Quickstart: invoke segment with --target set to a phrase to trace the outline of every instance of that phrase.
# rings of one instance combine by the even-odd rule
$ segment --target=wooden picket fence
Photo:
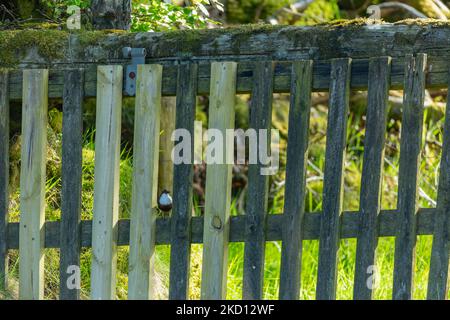
[[[427,58],[427,54],[415,54],[404,57],[404,101],[401,138],[401,150],[397,209],[384,211],[380,209],[381,183],[391,66],[391,57],[370,57],[367,71],[368,87],[367,122],[359,212],[342,212],[343,175],[352,63],[352,58],[332,58],[329,76],[329,102],[322,212],[305,213],[305,182],[311,100],[316,62],[312,60],[290,60],[290,105],[284,213],[277,215],[268,215],[268,176],[260,175],[261,164],[249,165],[246,215],[230,217],[232,165],[226,164],[208,164],[204,217],[191,217],[193,164],[174,165],[173,208],[170,218],[156,218],[160,118],[165,115],[160,106],[164,66],[157,64],[138,65],[133,156],[132,216],[130,220],[118,218],[119,200],[119,172],[123,67],[119,65],[97,66],[97,107],[96,118],[94,213],[92,221],[81,221],[82,133],[82,106],[85,84],[83,69],[68,70],[64,73],[62,164],[62,221],[44,221],[47,108],[49,75],[48,69],[26,69],[22,75],[22,140],[20,194],[21,223],[8,223],[8,171],[9,104],[8,72],[2,71],[0,77],[0,276],[4,287],[6,283],[8,249],[20,249],[19,294],[21,299],[43,299],[44,248],[60,248],[60,299],[79,299],[79,289],[67,289],[68,266],[79,265],[81,247],[92,247],[91,299],[113,299],[115,295],[115,266],[117,246],[129,245],[129,299],[152,299],[155,280],[153,258],[156,245],[171,244],[169,299],[184,299],[188,297],[191,243],[203,243],[201,299],[225,299],[228,242],[245,242],[243,288],[243,299],[262,299],[265,241],[282,241],[279,298],[284,299],[299,299],[302,239],[320,239],[317,287],[317,299],[336,299],[337,254],[341,238],[357,238],[356,268],[354,282],[354,299],[372,299],[372,289],[367,286],[368,268],[374,264],[378,237],[396,237],[393,299],[412,299],[416,235],[434,235],[428,289],[428,299],[445,299],[447,294],[449,254],[450,169],[450,108],[447,107],[437,206],[431,209],[418,209],[418,166],[420,157]],[[224,131],[234,127],[234,108],[239,62],[210,62],[210,86],[209,127]],[[250,128],[270,129],[276,60],[253,61],[251,89]],[[193,137],[199,66],[196,62],[188,61],[178,64],[176,87],[176,127],[188,130]]]

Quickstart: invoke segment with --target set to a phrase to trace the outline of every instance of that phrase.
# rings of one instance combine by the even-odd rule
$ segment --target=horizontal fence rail
[[[274,93],[286,93],[290,92],[291,86],[291,71],[292,63],[288,61],[276,61],[274,70],[273,89]],[[321,91],[328,90],[330,86],[330,80],[331,62],[328,60],[314,60],[313,80],[312,87],[313,91]],[[369,59],[353,59],[352,62],[350,85],[352,89],[367,89],[368,78]],[[239,63],[237,70],[236,93],[250,93],[252,90],[253,71],[255,66],[255,62],[244,61]],[[162,96],[175,96],[177,92],[177,72],[178,68],[173,61],[161,62],[164,67],[164,72],[162,82]],[[209,94],[210,88],[210,58],[198,62],[197,91],[197,95]],[[429,73],[426,80],[427,87],[441,87],[447,83],[447,61],[433,64],[433,73]],[[63,96],[64,82],[64,70],[50,70],[49,75],[49,98],[59,98]],[[391,89],[399,89],[403,88],[404,82],[404,66],[406,61],[403,57],[396,59],[392,59],[391,84]],[[83,66],[86,71],[84,90],[86,97],[95,97],[97,88],[96,67],[89,65]],[[22,98],[22,73],[19,71],[11,71],[9,82],[10,99],[19,100]],[[176,63],[184,60],[180,58]],[[149,63],[158,62],[149,60]],[[224,57],[224,59],[229,59],[229,57]]]
[[[382,55],[361,61],[345,57],[323,62],[307,59],[284,62],[269,59],[254,62],[214,61],[206,65],[189,60],[174,66],[152,64],[138,65],[134,130],[132,208],[130,219],[119,219],[119,178],[123,69],[120,64],[96,66],[96,77],[85,69],[65,70],[62,88],[51,87],[48,83],[56,80],[47,69],[26,69],[23,74],[0,72],[0,140],[4,149],[0,156],[0,286],[6,285],[8,250],[20,250],[19,297],[25,299],[42,299],[44,292],[44,248],[60,248],[61,299],[80,299],[80,291],[66,287],[68,269],[80,264],[81,247],[92,247],[91,299],[111,299],[115,298],[117,246],[130,246],[128,299],[154,299],[154,254],[156,245],[171,244],[169,299],[184,299],[188,297],[191,244],[203,243],[201,299],[225,299],[227,286],[228,248],[230,242],[244,242],[243,299],[263,299],[265,246],[267,241],[282,241],[279,298],[284,299],[299,299],[302,240],[320,240],[316,299],[335,299],[337,286],[337,257],[340,239],[357,238],[354,299],[371,299],[373,292],[366,285],[367,268],[374,264],[378,239],[382,237],[396,237],[393,299],[412,299],[415,245],[417,235],[434,235],[428,295],[432,299],[445,299],[447,294],[450,226],[448,204],[449,120],[445,121],[443,150],[437,208],[419,208],[417,188],[422,131],[424,95],[427,82],[427,55],[420,53],[394,59]],[[241,92],[251,92],[250,127],[256,129],[271,129],[272,100],[274,92],[290,92],[290,104],[284,213],[269,214],[267,205],[269,177],[261,174],[262,165],[249,165],[247,202],[244,215],[230,216],[232,164],[207,164],[204,217],[192,217],[193,164],[174,164],[173,209],[170,217],[156,218],[160,120],[164,115],[161,105],[161,96],[177,93],[176,128],[194,132],[196,95],[209,93],[208,126],[222,132],[235,127],[235,94]],[[343,212],[343,177],[351,87],[368,88],[367,127],[365,136],[364,157],[359,211]],[[323,209],[319,212],[305,212],[305,182],[309,140],[308,133],[312,90],[329,90]],[[61,88],[63,100],[62,177],[62,221],[44,221],[47,106],[49,97],[59,96]],[[380,199],[387,112],[388,90],[397,86],[404,87],[398,203],[396,210],[381,210]],[[81,220],[82,108],[83,96],[96,96],[95,176],[93,220]],[[9,100],[22,98],[21,209],[20,222],[8,222],[8,164]],[[18,87],[23,90],[21,96],[14,92]]]
[[[395,237],[397,232],[396,226],[399,215],[396,210],[381,211],[377,223],[379,226],[378,237]],[[319,236],[321,220],[321,212],[305,213],[303,224],[303,229],[302,240],[318,240]],[[359,216],[358,212],[344,212],[341,219],[340,234],[340,239],[356,238],[358,234],[359,222]],[[432,235],[434,232],[434,221],[437,210],[433,208],[428,209],[420,209],[417,215],[417,224],[416,235]],[[267,220],[266,241],[282,241],[283,225],[284,218],[283,214],[269,214]],[[60,248],[60,221],[46,221],[44,225],[45,233],[45,237],[44,248]],[[155,241],[156,245],[171,244],[170,232],[172,224],[172,218],[158,218],[156,221]],[[245,242],[245,216],[232,216],[230,219],[230,242]],[[203,217],[192,217],[189,236],[191,237],[191,243],[203,243]],[[117,246],[123,246],[129,245],[130,223],[130,219],[120,219],[117,224],[118,234]],[[19,249],[19,238],[18,236],[19,224],[15,222],[8,224],[7,241],[7,249]],[[84,219],[81,223],[81,247],[92,247],[92,221]],[[450,232],[450,227],[446,229]]]

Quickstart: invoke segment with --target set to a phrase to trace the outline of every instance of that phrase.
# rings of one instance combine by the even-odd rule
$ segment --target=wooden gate
[[[289,71],[290,105],[284,213],[270,216],[267,211],[268,177],[260,174],[261,164],[249,165],[247,215],[230,217],[231,189],[231,164],[209,164],[207,168],[205,217],[191,217],[193,164],[174,165],[173,208],[170,219],[156,218],[157,179],[162,86],[165,69],[161,64],[138,65],[134,136],[132,218],[118,220],[120,140],[123,73],[122,65],[98,66],[96,75],[97,117],[96,123],[94,216],[92,221],[81,221],[82,103],[86,87],[83,69],[65,70],[63,97],[62,214],[61,221],[44,222],[47,102],[49,86],[49,69],[25,69],[21,75],[23,95],[21,174],[21,223],[8,223],[8,106],[11,80],[4,70],[0,75],[0,245],[0,277],[6,280],[8,249],[20,249],[20,299],[43,299],[43,248],[61,248],[61,299],[79,299],[79,290],[66,288],[67,269],[80,264],[80,247],[92,247],[91,299],[113,299],[115,290],[115,267],[117,246],[129,245],[129,299],[150,299],[154,285],[153,258],[156,244],[171,244],[170,299],[187,299],[190,250],[191,243],[203,243],[203,263],[201,297],[205,299],[224,299],[226,292],[227,251],[229,242],[245,242],[243,299],[262,299],[263,290],[264,253],[266,241],[282,240],[280,283],[280,299],[295,299],[299,298],[302,239],[320,239],[317,291],[317,299],[336,299],[338,239],[358,238],[354,287],[354,299],[372,299],[372,290],[367,284],[367,269],[374,264],[378,237],[396,237],[393,299],[412,299],[415,245],[417,235],[434,235],[428,290],[428,299],[446,299],[449,257],[450,167],[450,108],[447,107],[437,206],[432,209],[420,209],[417,204],[418,166],[420,155],[427,66],[427,53],[406,54],[402,59],[404,70],[404,87],[400,166],[397,209],[384,211],[380,207],[381,180],[388,101],[388,91],[391,87],[391,57],[382,55],[368,59],[366,75],[368,89],[367,122],[359,212],[342,212],[343,172],[350,90],[352,79],[352,57],[334,58],[329,61],[329,103],[322,213],[305,213],[305,181],[311,96],[319,64],[313,59],[297,59],[282,63]],[[211,62],[206,66],[210,72],[209,127],[224,131],[234,127],[234,97],[238,88],[240,62],[226,61]],[[272,99],[279,62],[270,58],[244,64],[251,67],[251,90],[250,127],[257,129],[270,129]],[[177,103],[176,128],[184,128],[194,136],[195,105],[200,83],[199,70],[206,67],[188,59],[177,66],[176,89]]]

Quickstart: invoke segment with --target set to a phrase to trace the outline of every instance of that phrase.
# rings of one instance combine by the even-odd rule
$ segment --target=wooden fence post
[[[130,235],[129,278],[129,299],[154,299],[154,258],[156,210],[158,197],[157,193],[159,145],[162,69],[162,65],[138,65],[137,83],[133,159],[133,187]]]
[[[8,286],[7,276],[8,270],[7,232],[8,220],[9,192],[9,109],[9,88],[8,84],[9,76],[7,71],[0,71],[0,290],[5,290]]]
[[[222,159],[218,159],[222,164],[207,164],[204,224],[204,231],[201,296],[202,299],[225,299],[226,295],[227,260],[228,255],[229,221],[231,198],[231,191],[232,165],[226,163],[228,153],[234,154],[231,145],[223,143],[224,149]],[[237,62],[212,62],[211,67],[211,74],[209,116],[209,128],[219,130],[225,140],[226,130],[234,128],[235,112],[234,108],[235,102]]]
[[[189,274],[191,243],[192,190],[193,178],[193,163],[173,164],[173,172],[176,177],[173,187],[174,191],[171,230],[171,246],[170,269],[169,294],[169,299],[187,299],[189,292]],[[178,65],[177,87],[176,120],[176,128],[187,130],[191,136],[191,159],[193,159],[194,151],[194,127],[196,104],[198,65],[193,63],[187,63]]]
[[[256,164],[249,164],[248,169],[248,187],[246,211],[245,210],[246,220],[245,232],[246,238],[244,253],[243,299],[263,299],[263,293],[264,266],[265,258],[266,232],[266,221],[268,206],[268,198],[269,176],[261,173],[265,165],[260,162]],[[267,153],[270,149],[271,143],[271,133],[270,135],[272,112],[273,80],[273,75],[274,67],[272,61],[256,62],[253,77],[253,86],[250,110],[250,127],[258,133],[262,130],[266,130],[267,137],[257,136],[258,144],[259,147],[262,143],[260,139],[266,139]]]
[[[62,147],[62,181],[60,243],[60,299],[75,300],[80,298],[80,290],[76,286],[69,288],[68,279],[78,270],[70,268],[73,266],[80,268],[81,232],[82,162],[82,139],[84,84],[84,71],[81,69],[67,71],[65,75],[65,85],[63,101],[63,124]]]
[[[114,29],[129,30],[131,25],[131,0],[92,0],[91,7],[93,18],[93,24],[95,29]]]
[[[423,120],[424,108],[425,86],[425,73],[427,62],[427,54],[418,54],[417,57],[410,55],[406,61],[405,70],[404,100],[403,107],[401,135],[398,194],[398,205],[399,217],[397,227],[398,232],[395,242],[394,276],[393,295],[393,299],[398,300],[412,299],[413,289],[413,275],[415,262],[416,228],[416,216],[418,208],[418,181],[420,158],[422,143]]]
[[[317,288],[316,298],[319,300],[330,300],[335,299],[337,279],[337,255],[339,247],[339,242],[340,220],[342,212],[343,192],[343,168],[345,155],[347,123],[349,104],[349,95],[351,67],[351,59],[333,59],[332,63],[328,117],[326,150],[324,176],[323,199],[323,210],[321,218]]]
[[[373,291],[371,286],[367,286],[367,278],[370,276],[369,269],[375,265],[376,249],[378,241],[378,218],[381,208],[382,171],[384,158],[384,151],[390,80],[391,61],[390,57],[370,58],[368,80],[367,122],[366,132],[364,140],[364,154],[360,198],[360,220],[358,234],[356,258],[354,284],[354,299],[365,300],[371,299]]]
[[[117,243],[117,224],[119,212],[119,176],[120,154],[121,119],[123,77],[123,68],[119,65],[112,66],[99,66],[97,77],[97,102],[95,147],[94,200],[94,213],[92,225],[92,252],[91,283],[91,299],[115,299],[115,279],[117,255],[116,249]]]
[[[177,97],[162,97],[162,104],[161,108],[163,111],[163,117],[161,117],[160,130],[161,133],[160,138],[160,152],[159,161],[158,184],[158,195],[164,190],[169,191],[172,195],[173,191],[173,163],[171,157],[171,155],[174,143],[171,139],[172,133],[175,129],[176,117],[176,103]]]
[[[433,241],[429,277],[428,282],[427,299],[432,300],[443,300],[447,299],[448,291],[449,262],[450,242],[450,90],[448,90],[444,129],[443,135],[444,135],[440,168],[439,182],[436,213],[435,217]]]
[[[294,62],[292,67],[291,90],[291,98],[289,112],[288,143],[287,154],[285,197],[281,267],[280,272],[280,282],[279,295],[280,299],[299,299],[300,289],[300,280],[302,247],[303,225],[305,206],[306,175],[307,155],[309,136],[309,127],[311,103],[311,95],[313,64],[312,60]]]
[[[23,70],[23,102],[22,125],[21,169],[20,180],[20,220],[19,253],[20,260],[19,271],[19,298],[24,299],[44,299],[44,257],[43,252],[44,242],[45,198],[47,142],[47,119],[48,97],[48,70],[41,69]]]

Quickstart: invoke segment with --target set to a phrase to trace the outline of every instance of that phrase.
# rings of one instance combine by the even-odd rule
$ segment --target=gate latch
[[[124,76],[125,78],[125,87],[124,91],[126,95],[131,96],[135,96],[136,92],[137,65],[141,64],[145,64],[146,50],[145,48],[139,48],[123,47],[122,51],[124,58],[131,58],[131,64],[126,66],[126,71]]]

